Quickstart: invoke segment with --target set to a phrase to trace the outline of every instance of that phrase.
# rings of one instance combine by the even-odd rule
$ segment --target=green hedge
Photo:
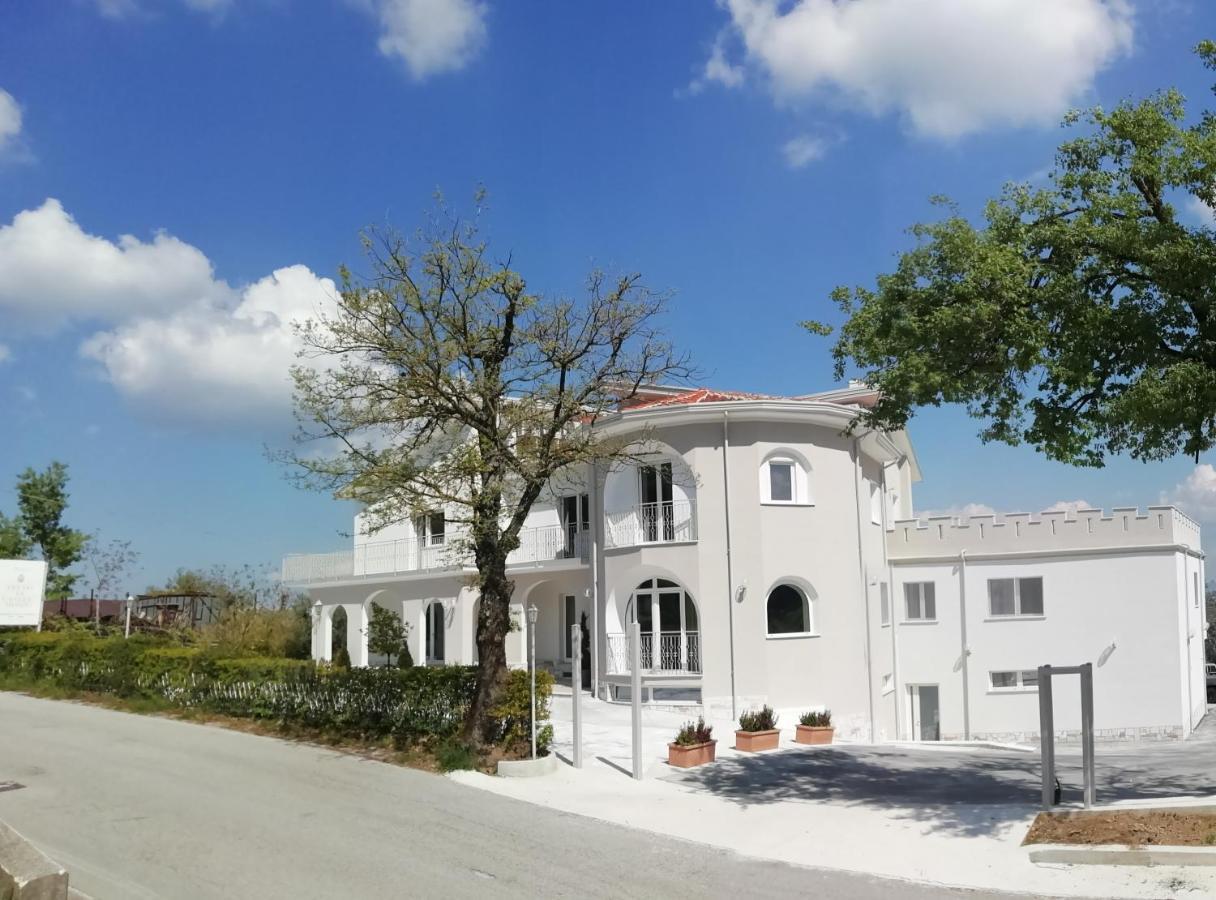
[[[205,649],[176,646],[141,636],[129,638],[99,638],[71,633],[23,633],[0,635],[0,678],[12,684],[45,684],[67,689],[107,693],[129,698],[159,698],[177,706],[245,717],[268,719],[362,737],[391,737],[408,741],[430,736],[447,737],[456,733],[474,694],[474,668],[452,666],[398,669],[372,668],[347,670],[316,666],[312,661],[262,657],[240,658],[223,657]],[[502,700],[494,712],[500,744],[515,750],[530,739],[530,708],[527,672],[511,672]],[[538,672],[538,723],[547,720],[552,677]],[[547,746],[551,728],[543,726],[541,746]]]

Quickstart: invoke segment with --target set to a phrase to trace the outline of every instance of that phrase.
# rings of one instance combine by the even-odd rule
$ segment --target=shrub
[[[804,726],[817,727],[831,727],[831,711],[826,709],[821,712],[812,711],[803,714],[800,718],[800,724]]]
[[[748,710],[742,713],[739,718],[739,724],[740,730],[747,732],[767,731],[777,728],[777,717],[770,706],[766,705],[758,710]]]
[[[522,756],[530,753],[531,741],[531,682],[529,670],[516,669],[509,672],[497,705],[491,711],[491,716],[495,721],[495,734],[488,736],[494,744],[501,746],[508,755]],[[537,723],[548,721],[550,714],[550,703],[554,681],[552,673],[544,670],[536,670]],[[551,725],[538,726],[537,743],[537,755],[546,755],[554,737]]]
[[[679,729],[674,742],[680,746],[689,746],[708,742],[712,740],[712,727],[705,724],[703,717],[699,717],[696,723],[687,722]]]
[[[351,663],[349,652],[346,647],[342,647],[332,654],[332,664],[335,668],[344,669],[350,669]]]
[[[475,769],[478,763],[477,753],[467,745],[456,740],[450,739],[442,742],[436,747],[435,754],[436,763],[441,772]]]

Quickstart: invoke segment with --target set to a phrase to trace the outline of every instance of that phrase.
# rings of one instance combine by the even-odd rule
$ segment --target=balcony
[[[611,549],[667,543],[695,542],[697,538],[696,505],[694,499],[640,504],[624,511],[607,513],[605,517],[605,548]]]
[[[642,671],[653,674],[698,675],[702,672],[699,648],[699,631],[670,631],[657,634],[642,632],[640,650]],[[627,675],[631,672],[629,655],[628,636],[624,634],[607,634],[607,675]],[[654,654],[656,636],[658,640],[658,655]]]
[[[289,555],[283,559],[282,581],[290,585],[305,585],[368,579],[379,577],[473,567],[472,552],[459,540],[436,544],[410,539],[359,544],[351,549],[329,553]],[[574,560],[586,563],[589,557],[589,533],[573,531],[562,525],[521,529],[519,547],[508,556],[507,566],[542,565],[547,562]]]

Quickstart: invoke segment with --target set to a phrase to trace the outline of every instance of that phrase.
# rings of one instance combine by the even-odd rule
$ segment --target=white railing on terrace
[[[658,660],[655,659],[653,633],[642,632],[641,637],[641,667],[644,672],[656,673],[699,674],[701,670],[699,647],[699,632],[675,632],[660,632]],[[607,634],[607,660],[608,674],[630,674],[628,636],[624,634]]]
[[[405,539],[361,544],[351,549],[329,553],[289,555],[283,559],[282,578],[285,584],[312,584],[469,566],[473,565],[472,553],[454,536],[450,543],[430,544],[413,539]],[[566,559],[579,559],[585,562],[589,558],[590,537],[587,532],[575,532],[561,525],[522,529],[520,536],[520,546],[508,555],[508,566],[526,565]]]
[[[605,546],[610,549],[658,543],[697,541],[696,505],[694,499],[640,504],[624,511],[607,513],[605,517]]]

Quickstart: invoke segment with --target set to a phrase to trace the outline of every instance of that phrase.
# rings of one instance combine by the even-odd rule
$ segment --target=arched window
[[[813,502],[810,491],[809,465],[804,457],[790,450],[779,450],[771,453],[765,458],[760,470],[760,499],[763,504],[809,505]]]
[[[798,588],[788,584],[782,584],[773,588],[768,597],[767,604],[767,631],[769,635],[808,634],[813,632],[809,601],[805,594]]]

